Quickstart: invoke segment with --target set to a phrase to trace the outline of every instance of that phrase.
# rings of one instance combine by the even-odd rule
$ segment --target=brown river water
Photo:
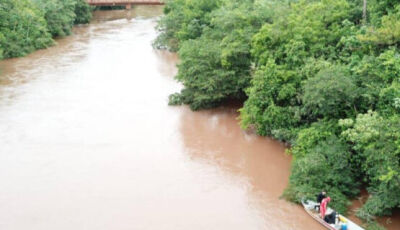
[[[256,229],[279,230],[323,230],[322,226],[306,215],[300,206],[289,203],[279,198],[288,182],[291,157],[284,153],[285,147],[281,143],[244,132],[238,126],[236,109],[231,107],[193,113],[185,107],[168,107],[167,100],[169,94],[177,91],[182,87],[172,78],[176,72],[177,55],[152,49],[151,43],[157,35],[154,28],[157,18],[163,12],[161,7],[143,6],[130,11],[97,12],[91,25],[75,27],[73,35],[57,41],[57,45],[46,50],[38,51],[24,58],[12,59],[0,62],[0,185],[0,230],[202,230],[251,230]]]

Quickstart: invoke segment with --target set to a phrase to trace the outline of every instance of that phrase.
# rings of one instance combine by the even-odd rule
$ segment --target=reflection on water
[[[323,228],[304,213],[299,206],[278,199],[288,181],[290,157],[284,154],[284,146],[275,141],[245,133],[238,126],[236,108],[223,108],[211,111],[193,112],[183,107],[168,107],[167,96],[182,87],[172,79],[176,72],[177,55],[166,52],[153,50],[151,43],[156,36],[154,25],[163,8],[146,6],[136,8],[132,11],[118,11],[96,12],[92,24],[75,28],[74,35],[57,41],[58,45],[32,54],[24,58],[1,61],[0,96],[0,230],[53,230],[90,229],[103,230],[161,229],[165,230],[216,229],[318,230]]]

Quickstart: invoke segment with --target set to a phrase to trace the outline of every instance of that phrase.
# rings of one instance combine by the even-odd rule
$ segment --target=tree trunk
[[[367,22],[367,0],[363,0],[363,24],[365,25]]]

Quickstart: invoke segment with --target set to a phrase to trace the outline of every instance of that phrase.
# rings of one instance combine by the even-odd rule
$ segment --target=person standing
[[[320,215],[322,219],[324,219],[327,209],[328,204],[331,200],[331,198],[329,197],[325,198],[324,198],[321,203],[320,208]]]
[[[327,192],[323,191],[317,195],[317,203],[321,203],[324,198],[326,198],[326,193]]]
[[[317,203],[318,203],[315,207],[315,209],[319,211],[320,209],[320,205],[323,199],[326,198],[326,192],[324,191],[320,191],[322,192],[318,194],[317,197]]]

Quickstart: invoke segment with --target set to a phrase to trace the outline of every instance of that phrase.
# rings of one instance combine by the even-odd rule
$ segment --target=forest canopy
[[[294,156],[289,185],[284,194],[287,199],[297,202],[304,197],[312,197],[321,190],[328,190],[333,200],[333,206],[341,212],[346,212],[350,200],[359,195],[361,189],[366,188],[370,196],[364,205],[358,210],[357,215],[370,223],[378,216],[390,215],[393,210],[400,208],[400,125],[400,0],[367,0],[366,9],[362,0],[301,0],[297,1],[259,0],[168,0],[164,11],[165,15],[160,19],[158,26],[160,34],[154,46],[178,52],[180,59],[176,79],[185,86],[181,91],[170,96],[170,105],[188,104],[193,110],[212,108],[223,104],[232,99],[244,101],[240,112],[240,122],[243,129],[254,129],[260,135],[267,135],[286,142],[292,146],[289,152]]]
[[[53,37],[65,36],[70,34],[74,24],[79,24],[88,23],[91,18],[91,9],[85,0],[0,0],[0,58],[10,58],[23,56],[38,49],[46,48],[54,43]]]

